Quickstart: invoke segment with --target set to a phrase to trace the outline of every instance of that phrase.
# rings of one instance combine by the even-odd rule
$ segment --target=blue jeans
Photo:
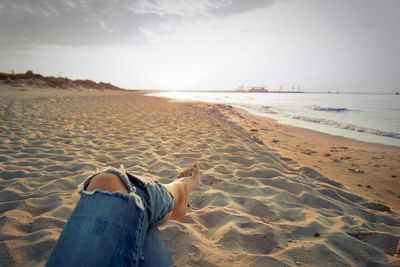
[[[51,254],[46,266],[173,266],[172,257],[157,228],[148,228],[152,225],[157,225],[164,221],[166,214],[174,208],[174,196],[162,185],[156,181],[147,181],[143,179],[139,179],[132,175],[116,169],[111,168],[101,171],[117,174],[127,186],[129,194],[118,192],[106,192],[98,189],[89,192],[85,190],[91,179],[101,172],[94,174],[87,178],[79,192],[81,197],[64,228]]]

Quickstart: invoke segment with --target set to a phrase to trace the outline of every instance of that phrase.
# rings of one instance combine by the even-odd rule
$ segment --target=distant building
[[[237,92],[261,92],[265,93],[270,91],[264,87],[266,86],[247,86],[241,85],[236,89],[234,90]]]
[[[268,89],[264,89],[266,88],[262,86],[263,87],[252,87],[247,91],[250,92],[264,93],[268,92]]]

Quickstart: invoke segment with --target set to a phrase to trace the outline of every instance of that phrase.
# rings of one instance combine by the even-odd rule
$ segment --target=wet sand
[[[200,165],[202,171],[200,188],[190,196],[191,207],[182,222],[171,221],[160,228],[177,266],[298,266],[399,265],[400,261],[393,256],[400,237],[400,216],[396,208],[399,184],[398,167],[399,152],[389,147],[385,151],[370,145],[355,147],[345,139],[339,142],[324,136],[312,135],[297,128],[280,125],[272,121],[265,121],[226,107],[195,103],[178,103],[159,98],[145,96],[137,92],[88,91],[16,88],[0,85],[0,262],[6,266],[43,266],[80,196],[73,193],[84,178],[99,168],[123,164],[127,170],[138,176],[146,176],[166,183],[172,181],[181,170],[196,162]],[[364,149],[370,158],[359,155]],[[369,166],[368,161],[380,166]],[[374,177],[382,177],[379,183]]]
[[[226,106],[216,105],[229,120],[240,124],[250,133],[274,150],[287,162],[295,162],[300,166],[309,166],[329,178],[341,183],[347,188],[363,197],[380,203],[395,211],[400,212],[400,168],[400,147],[364,142],[297,127],[282,124],[268,118],[252,115],[242,109],[233,109]]]

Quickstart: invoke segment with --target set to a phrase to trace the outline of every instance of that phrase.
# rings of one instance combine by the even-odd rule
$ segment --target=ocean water
[[[276,120],[281,123],[310,129],[334,135],[346,137],[362,141],[391,145],[400,146],[400,96],[396,95],[358,94],[345,94],[289,93],[212,93],[190,92],[163,92],[150,95],[185,101],[186,100],[225,104],[236,107],[243,108],[249,112],[257,115],[271,118]]]

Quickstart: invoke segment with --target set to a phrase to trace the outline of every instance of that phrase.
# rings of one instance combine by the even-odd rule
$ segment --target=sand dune
[[[389,266],[400,265],[400,259],[393,257],[400,237],[400,214],[390,210],[382,211],[382,204],[368,200],[350,191],[340,182],[329,179],[310,167],[304,166],[284,157],[263,143],[242,126],[227,120],[218,109],[211,105],[169,102],[164,99],[144,96],[138,93],[114,92],[95,92],[35,89],[20,90],[2,85],[0,97],[0,260],[3,266],[40,266],[45,263],[65,223],[79,198],[74,192],[83,179],[98,168],[123,164],[127,170],[139,176],[152,177],[162,182],[171,182],[180,171],[195,162],[201,166],[202,180],[200,188],[191,195],[189,214],[180,222],[172,221],[161,227],[162,233],[172,253],[177,266]]]

